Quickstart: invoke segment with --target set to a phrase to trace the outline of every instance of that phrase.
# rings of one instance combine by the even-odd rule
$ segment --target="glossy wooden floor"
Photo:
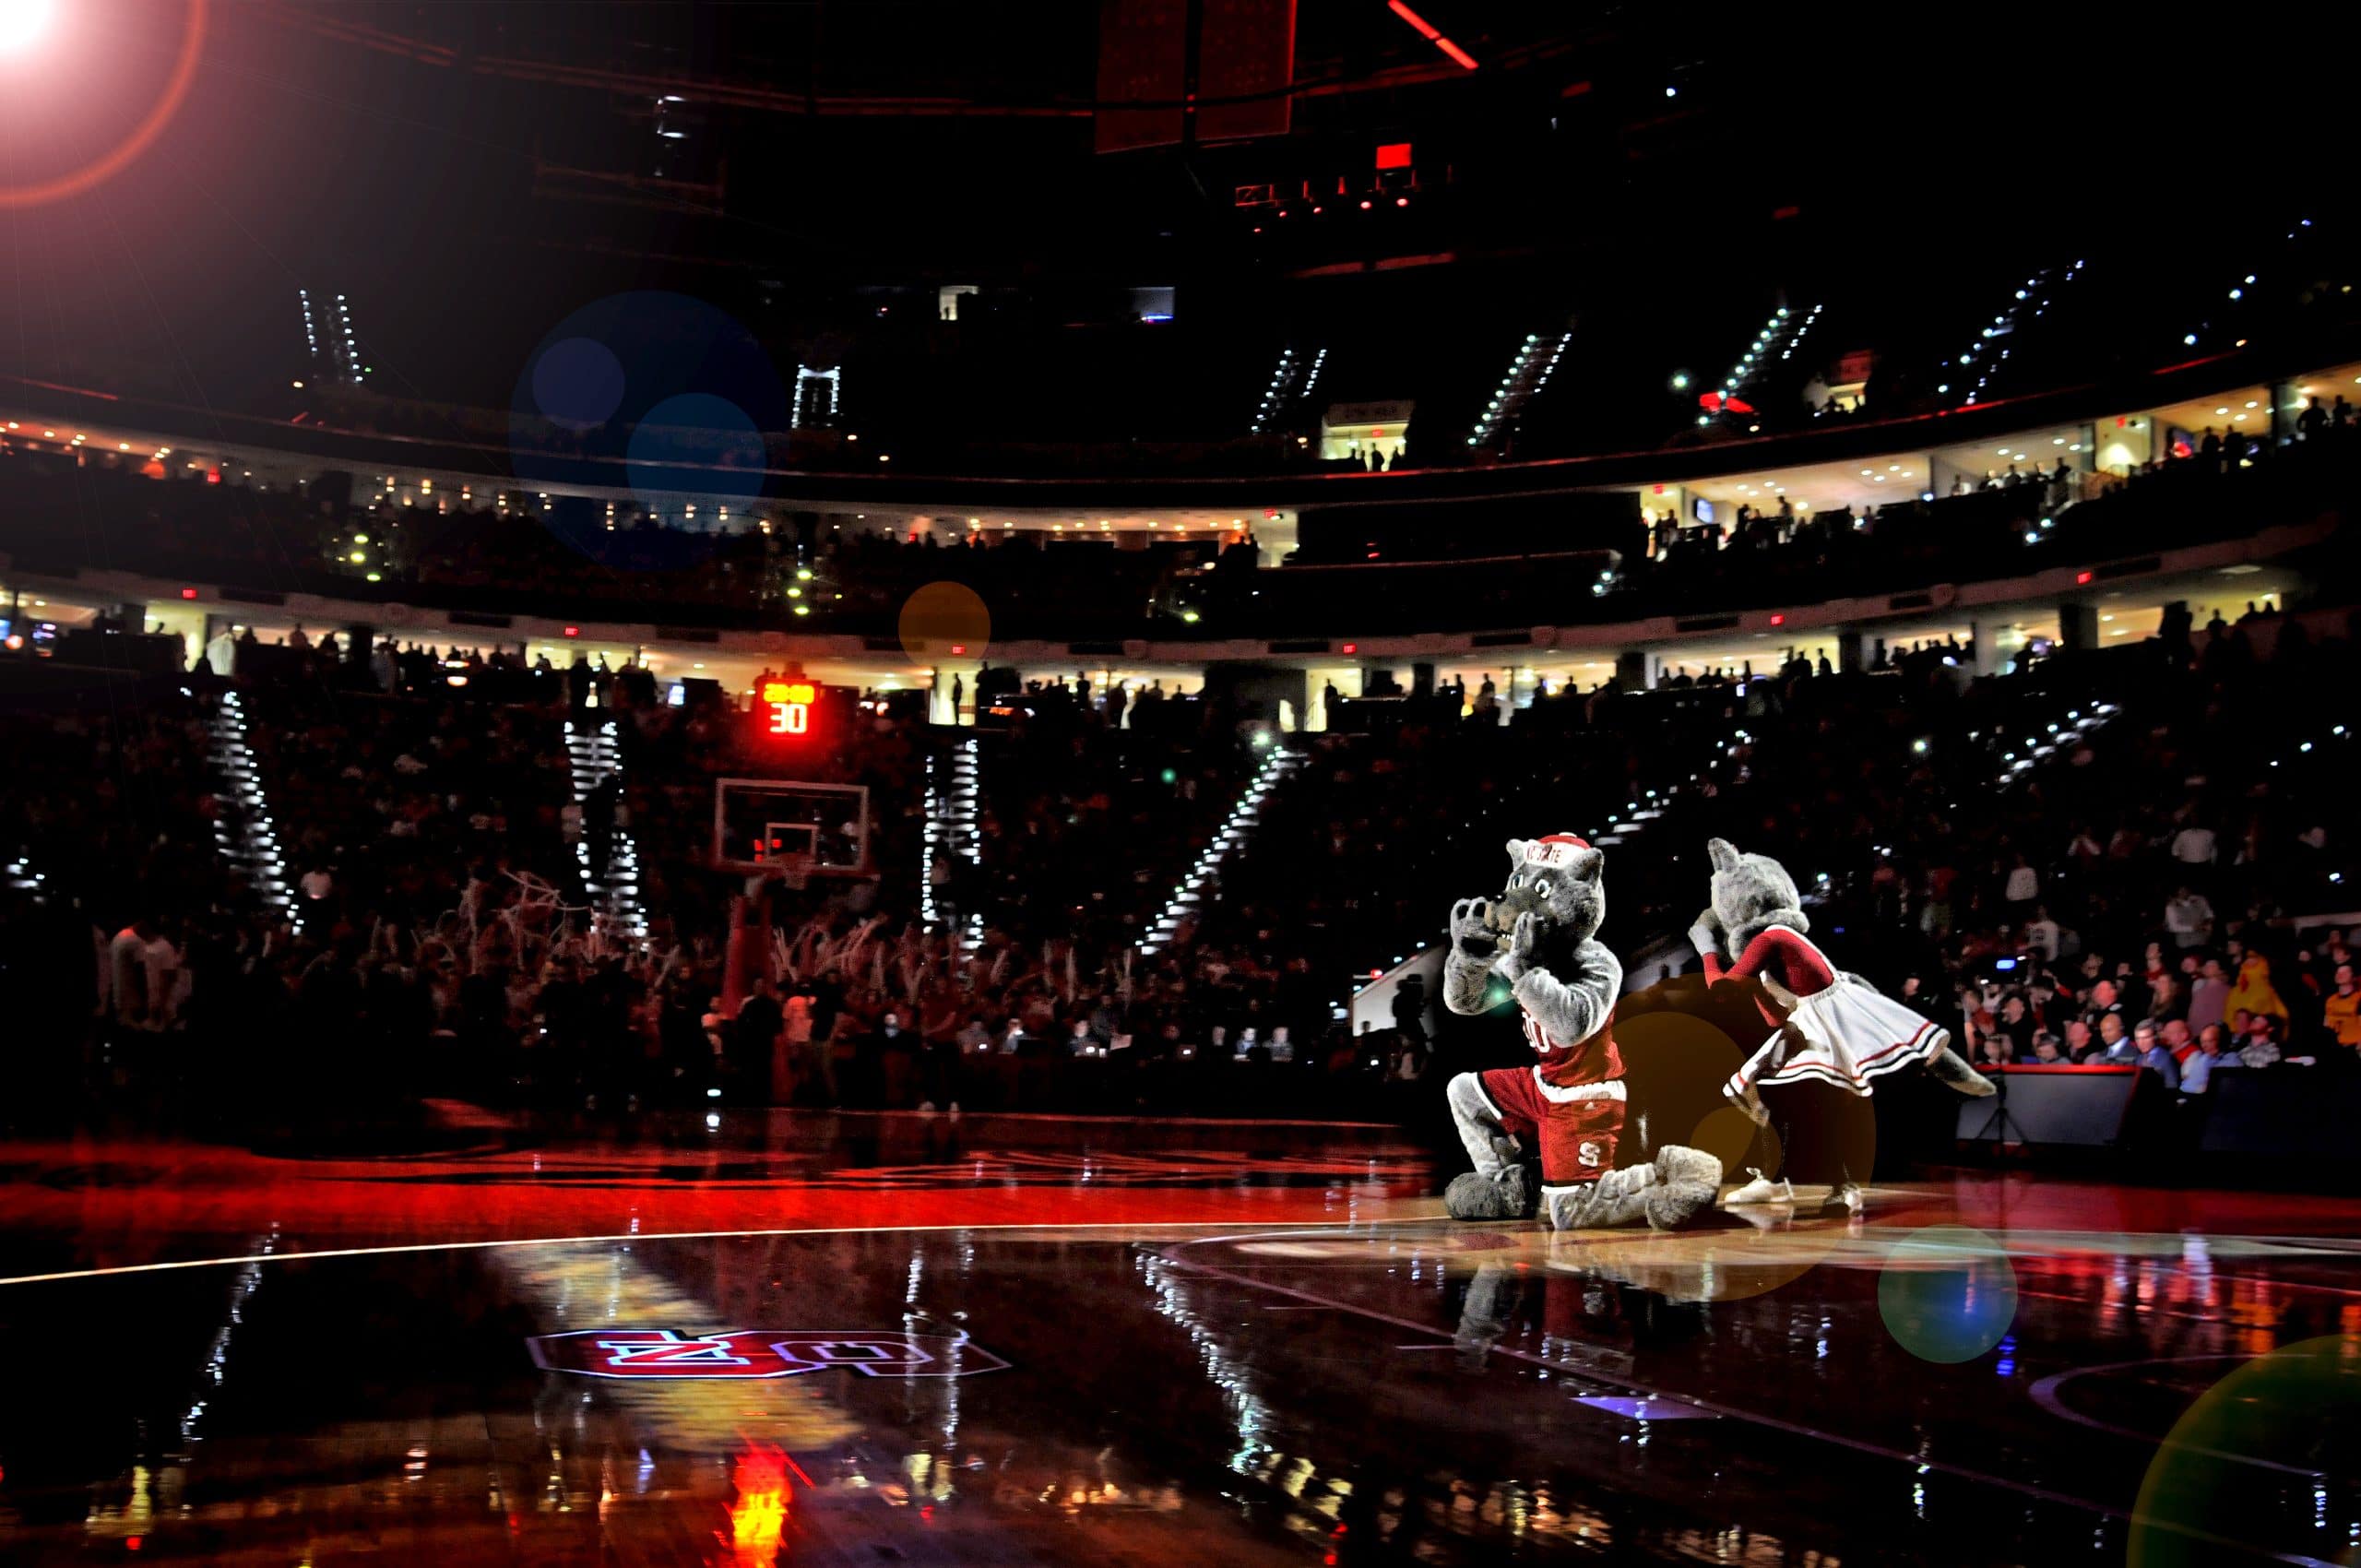
[[[0,1556],[29,1562],[164,1560],[275,1563],[1479,1563],[1529,1556],[1746,1563],[2355,1562],[2361,1395],[2361,1204],[2313,1198],[2134,1190],[2026,1177],[1974,1177],[1878,1191],[1865,1223],[1772,1212],[1669,1236],[1453,1225],[1439,1218],[1425,1155],[1385,1129],[989,1118],[780,1118],[569,1136],[484,1127],[434,1155],[274,1157],[218,1146],[95,1136],[0,1146],[0,1325],[12,1364],[0,1410]]]

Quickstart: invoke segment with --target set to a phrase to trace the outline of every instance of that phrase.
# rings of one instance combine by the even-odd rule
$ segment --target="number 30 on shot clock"
[[[764,683],[758,694],[756,715],[762,732],[770,736],[795,737],[806,736],[813,731],[813,707],[818,696],[816,685],[804,682],[774,681]]]

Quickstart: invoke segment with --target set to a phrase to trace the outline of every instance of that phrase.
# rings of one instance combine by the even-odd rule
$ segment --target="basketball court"
[[[19,1366],[0,1412],[0,1536],[21,1560],[520,1562],[1490,1562],[1513,1556],[1751,1563],[2352,1561],[2361,1516],[2353,1484],[2356,1368],[2301,1346],[2361,1327],[2361,1204],[2310,1197],[2165,1192],[1987,1173],[1874,1191],[1865,1224],[1784,1210],[1670,1235],[1453,1224],[1439,1218],[1427,1156],[1386,1127],[781,1113],[567,1131],[455,1125],[435,1152],[279,1158],[198,1144],[12,1144],[0,1316]]]

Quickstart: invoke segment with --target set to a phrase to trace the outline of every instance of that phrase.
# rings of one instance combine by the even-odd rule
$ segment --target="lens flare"
[[[902,606],[896,623],[902,649],[915,662],[925,662],[959,648],[963,657],[981,658],[991,636],[991,613],[982,597],[965,584],[939,579],[916,588]]]
[[[1944,1365],[1971,1360],[1987,1353],[2006,1335],[2015,1316],[2018,1296],[2014,1269],[2001,1245],[1980,1230],[1958,1226],[1937,1226],[1917,1230],[1893,1247],[1879,1277],[1879,1309],[1889,1332],[1903,1348],[1922,1360]]]
[[[0,0],[0,54],[12,54],[27,51],[47,32],[54,13],[54,0]]]
[[[137,158],[148,148],[174,115],[189,89],[203,51],[210,0],[185,0],[178,50],[167,81],[138,123],[108,150],[77,168],[54,177],[23,184],[0,184],[0,209],[31,208],[75,196],[107,181]],[[53,0],[0,0],[0,58],[24,52],[38,42],[54,8]]]

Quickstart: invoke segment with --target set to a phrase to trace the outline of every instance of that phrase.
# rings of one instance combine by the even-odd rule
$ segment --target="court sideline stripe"
[[[635,1232],[393,1244],[328,1249],[314,1249],[113,1265],[0,1277],[0,1287],[257,1264],[575,1244],[848,1234],[895,1234],[929,1232],[1120,1229],[1192,1229],[1234,1226],[1235,1219],[1192,1221],[1010,1222],[880,1226],[845,1226]],[[1334,1223],[1306,1222],[1306,1229],[1334,1232]]]

